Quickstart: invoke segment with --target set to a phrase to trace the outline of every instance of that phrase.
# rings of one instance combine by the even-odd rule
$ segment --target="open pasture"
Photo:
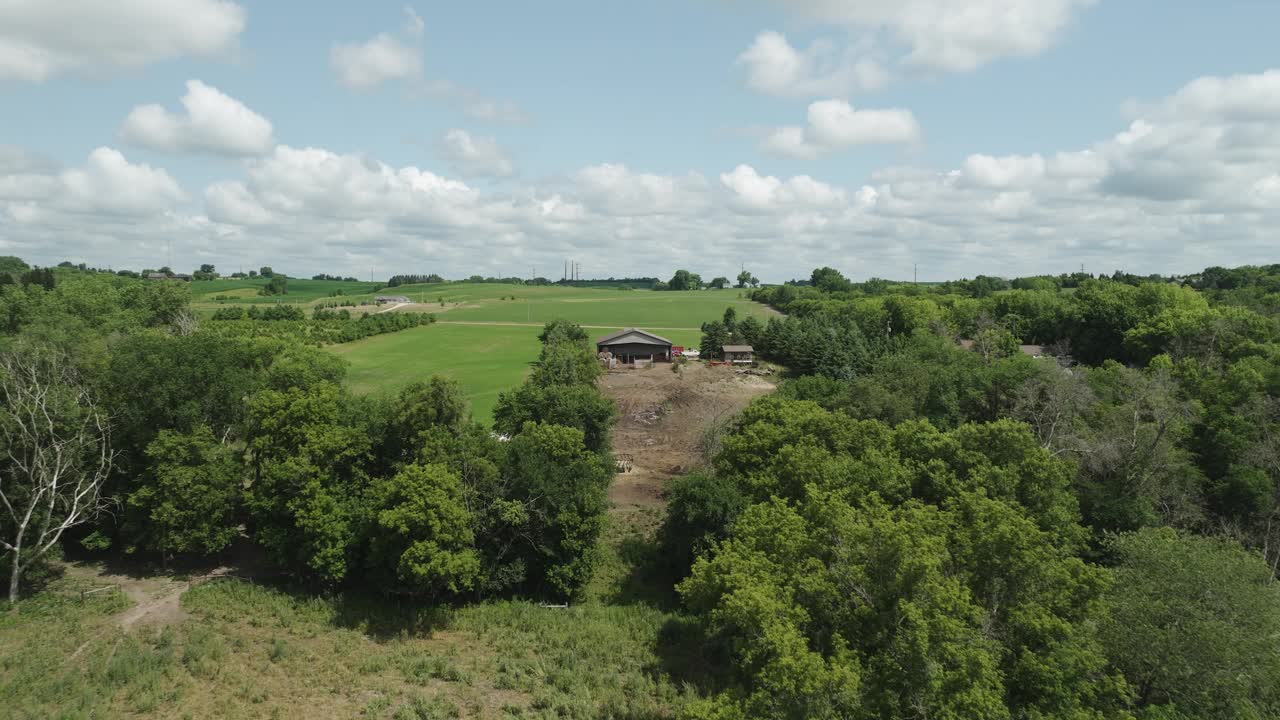
[[[697,346],[702,322],[721,317],[727,307],[735,306],[740,317],[750,314],[764,317],[770,309],[739,296],[741,291],[654,292],[460,283],[404,286],[387,292],[407,295],[426,311],[436,312],[439,321],[434,325],[370,338],[328,348],[351,363],[348,379],[353,389],[361,393],[394,392],[406,384],[438,374],[456,379],[470,399],[477,420],[490,422],[498,394],[519,384],[539,352],[538,335],[544,322],[560,317],[583,325],[593,338],[630,326],[648,328],[680,345]]]

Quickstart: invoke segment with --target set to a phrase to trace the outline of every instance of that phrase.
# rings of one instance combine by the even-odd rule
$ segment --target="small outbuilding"
[[[635,328],[626,329],[596,339],[597,351],[602,355],[606,353],[619,363],[630,364],[638,360],[645,361],[670,361],[673,343],[667,339],[652,333]]]
[[[378,305],[391,304],[407,304],[412,301],[406,296],[376,296],[375,301]]]
[[[754,364],[753,347],[749,345],[722,345],[723,358],[727,362],[737,364]]]

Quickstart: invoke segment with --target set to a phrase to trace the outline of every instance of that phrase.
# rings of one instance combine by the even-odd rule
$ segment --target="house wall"
[[[601,345],[598,349],[610,351],[617,358],[646,357],[653,355],[655,359],[669,358],[670,346],[635,343]]]

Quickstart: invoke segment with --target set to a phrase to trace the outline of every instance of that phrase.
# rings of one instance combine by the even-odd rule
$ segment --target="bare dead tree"
[[[10,559],[9,601],[16,602],[22,574],[57,544],[66,530],[95,518],[108,504],[100,492],[116,456],[110,445],[109,422],[64,354],[38,347],[23,347],[0,354],[0,470],[0,503],[6,516],[0,522],[0,544]]]
[[[185,308],[176,312],[172,320],[171,324],[174,334],[181,336],[189,336],[195,333],[199,326],[199,318],[195,313]]]
[[[1019,388],[1015,400],[1013,416],[1031,425],[1043,447],[1055,455],[1083,452],[1084,448],[1079,426],[1080,419],[1097,404],[1097,399],[1080,372],[1059,367],[1047,366],[1042,368],[1038,376],[1030,379]]]

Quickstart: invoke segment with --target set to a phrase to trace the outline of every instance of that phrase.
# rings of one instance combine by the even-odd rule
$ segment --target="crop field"
[[[438,374],[456,379],[470,399],[476,419],[488,423],[499,393],[519,384],[539,351],[537,336],[544,322],[560,317],[584,325],[593,338],[629,326],[647,328],[681,345],[698,345],[701,323],[721,317],[727,307],[735,307],[740,315],[766,316],[768,308],[740,296],[742,291],[654,292],[456,283],[410,286],[388,290],[420,302],[411,309],[437,313],[436,325],[369,338],[328,348],[350,362],[349,381],[353,389],[361,393],[392,392],[409,383]]]

